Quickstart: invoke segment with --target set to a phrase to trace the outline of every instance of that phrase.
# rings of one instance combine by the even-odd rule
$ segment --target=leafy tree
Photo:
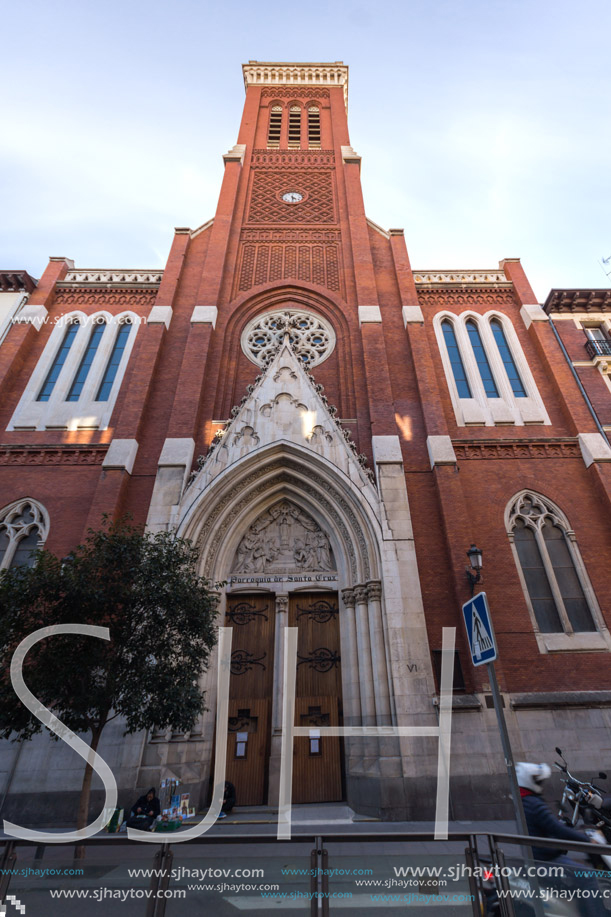
[[[17,700],[10,680],[9,665],[16,646],[33,631],[49,625],[81,623],[109,627],[111,641],[78,635],[53,636],[36,644],[26,656],[23,671],[25,683],[35,696],[75,733],[90,733],[90,747],[96,751],[105,726],[118,716],[125,720],[125,734],[155,727],[183,732],[190,730],[204,707],[204,693],[198,685],[216,638],[214,623],[216,601],[209,582],[197,574],[197,552],[189,542],[167,533],[144,533],[124,519],[114,524],[105,517],[101,531],[89,531],[86,541],[61,560],[46,550],[35,553],[33,565],[13,568],[0,575],[0,737],[25,740],[41,730],[43,725]],[[77,815],[77,828],[87,824],[93,767],[86,765]]]

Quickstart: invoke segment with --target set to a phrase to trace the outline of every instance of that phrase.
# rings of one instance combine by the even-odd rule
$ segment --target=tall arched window
[[[606,629],[573,533],[565,516],[551,501],[537,493],[525,491],[519,494],[509,505],[506,517],[508,532],[528,606],[532,616],[535,630],[540,635],[563,635],[567,636],[594,635]],[[567,644],[554,646],[552,641],[551,649],[571,648]]]
[[[499,395],[481,337],[475,321],[470,320],[465,323],[484,388],[487,397],[492,398],[498,398]]]
[[[501,322],[496,318],[491,320],[490,325],[496,343],[515,397],[526,397],[526,392],[506,338]]]
[[[120,386],[125,373],[137,331],[138,319],[134,313],[126,312],[114,316],[105,311],[87,315],[82,312],[66,314],[54,328],[9,423],[8,429],[44,430],[49,429],[105,429],[108,425]]]
[[[471,391],[467,379],[464,366],[458,345],[453,325],[449,320],[444,320],[441,325],[448,354],[453,373],[455,383],[460,398],[471,398]]]
[[[481,315],[469,310],[459,315],[441,311],[434,317],[434,327],[458,425],[551,424],[524,354],[517,334],[509,317],[495,310]]]
[[[112,350],[106,366],[103,378],[96,396],[96,402],[108,401],[116,375],[122,359],[129,337],[131,330],[131,321],[126,318],[119,326]]]
[[[59,375],[65,363],[80,327],[78,319],[69,323],[64,334],[63,339],[46,377],[43,385],[38,395],[37,400],[41,402],[49,401]]]
[[[77,372],[75,376],[66,399],[68,401],[78,401],[82,391],[106,327],[105,321],[101,321],[93,326],[88,343]]]
[[[48,534],[49,523],[47,511],[36,501],[29,499],[22,499],[11,504],[0,512],[0,570],[15,566],[28,565],[33,564],[33,553],[39,548],[43,546]]]

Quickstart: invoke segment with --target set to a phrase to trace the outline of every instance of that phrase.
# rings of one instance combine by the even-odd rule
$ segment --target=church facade
[[[219,623],[233,628],[226,775],[237,788],[238,805],[275,805],[278,799],[283,698],[284,629],[298,628],[295,725],[311,727],[310,736],[295,739],[293,801],[303,804],[345,800],[355,811],[388,819],[431,819],[435,810],[438,740],[434,738],[344,738],[324,736],[323,727],[342,725],[436,726],[443,627],[457,628],[453,702],[450,817],[467,818],[508,813],[507,781],[485,669],[472,668],[460,608],[471,595],[466,552],[473,543],[484,551],[483,588],[491,606],[499,651],[497,670],[516,759],[549,761],[560,744],[574,769],[600,769],[611,750],[611,643],[607,575],[611,552],[611,449],[607,440],[609,383],[598,357],[607,352],[606,296],[576,311],[559,296],[538,305],[518,258],[488,269],[412,270],[402,229],[383,229],[365,215],[360,179],[361,159],[350,143],[347,120],[348,68],[341,63],[289,64],[251,62],[243,67],[246,97],[237,143],[224,155],[225,170],[215,217],[196,229],[178,228],[164,270],[84,270],[64,258],[52,258],[39,282],[11,280],[11,320],[0,347],[0,559],[3,567],[23,561],[37,544],[65,554],[109,513],[190,538],[198,549],[202,574],[219,584]],[[112,724],[99,747],[126,798],[171,776],[205,806],[215,747],[216,659],[205,676],[208,708],[189,735],[156,732],[123,738],[120,724]],[[27,817],[33,790],[48,812],[65,810],[80,788],[80,761],[67,748],[42,738],[0,749],[6,817]],[[595,405],[580,382],[590,372]],[[580,345],[594,339],[594,357]]]

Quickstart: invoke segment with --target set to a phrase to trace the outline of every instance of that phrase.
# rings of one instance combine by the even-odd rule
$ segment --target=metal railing
[[[611,341],[597,340],[588,340],[585,344],[586,349],[591,359],[594,359],[598,356],[611,356]]]
[[[352,833],[295,834],[290,841],[277,841],[275,835],[225,834],[208,835],[176,845],[164,840],[155,851],[150,867],[153,872],[149,887],[150,894],[143,904],[142,917],[165,917],[167,899],[156,895],[170,890],[175,847],[200,847],[205,858],[205,848],[238,845],[258,848],[265,845],[283,853],[285,845],[311,845],[309,859],[310,917],[328,917],[330,910],[329,866],[330,862],[329,846],[359,844],[367,846],[369,859],[375,855],[375,844],[400,845],[434,843],[434,833],[362,833],[356,831]],[[499,897],[497,914],[501,917],[516,917],[508,877],[507,858],[516,859],[516,854],[508,853],[501,845],[513,847],[542,847],[565,851],[611,855],[611,846],[491,832],[449,832],[447,843],[465,843],[464,854],[472,911],[474,917],[482,917],[486,912],[487,895],[481,876],[487,867]],[[47,846],[58,850],[58,845],[40,845],[20,839],[0,838],[0,904],[6,903],[20,848],[35,848],[35,860],[40,864]],[[87,850],[100,848],[108,850],[128,846],[142,850],[144,846],[123,835],[111,835],[87,839],[80,844]],[[534,912],[542,914],[541,903],[533,899]],[[537,894],[537,879],[533,877],[533,888]],[[346,854],[335,851],[334,856],[338,858]],[[389,857],[388,851],[383,851],[380,856]],[[546,860],[545,866],[553,865],[553,861]]]

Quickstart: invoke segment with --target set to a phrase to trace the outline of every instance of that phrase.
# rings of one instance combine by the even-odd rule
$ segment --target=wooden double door
[[[336,593],[291,593],[288,605],[288,625],[299,630],[296,684],[295,725],[311,727],[310,737],[295,737],[293,749],[293,803],[334,801],[342,799],[341,739],[321,734],[322,727],[341,725],[341,666],[339,632],[339,611]],[[228,596],[225,625],[233,627],[226,778],[236,786],[237,805],[259,805],[268,801],[269,765],[272,748],[272,698],[282,698],[281,688],[283,675],[274,665],[277,614],[275,595],[260,594]],[[274,676],[280,681],[274,686]],[[278,753],[280,738],[276,738]]]

